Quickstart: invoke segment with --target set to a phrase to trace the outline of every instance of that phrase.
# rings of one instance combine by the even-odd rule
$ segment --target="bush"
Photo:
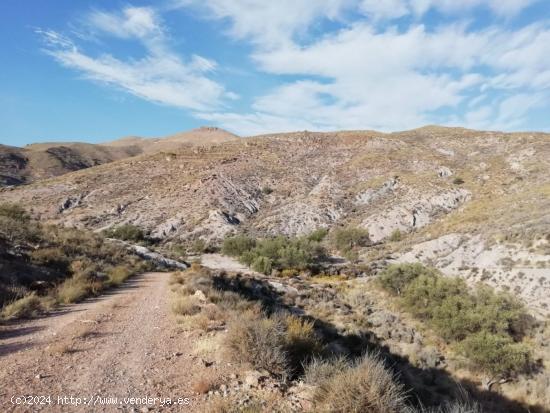
[[[309,363],[305,365],[304,372],[304,382],[310,385],[316,386],[330,379],[334,376],[350,368],[349,362],[347,358],[341,356],[330,359],[313,358]]]
[[[289,373],[289,367],[287,359],[287,355],[284,348],[284,337],[285,333],[282,325],[276,318],[268,318],[258,314],[248,311],[233,320],[229,325],[225,343],[232,360],[242,363],[249,363],[257,369],[264,369],[271,373],[285,378]]]
[[[1,314],[2,318],[26,318],[34,316],[40,313],[43,309],[42,302],[40,298],[33,292],[20,299],[13,302],[5,306],[2,310]]]
[[[191,248],[191,252],[195,254],[201,254],[205,252],[207,248],[207,245],[205,241],[199,238],[192,243]]]
[[[453,184],[457,185],[461,185],[465,183],[464,179],[461,178],[461,177],[457,177],[453,179]]]
[[[402,240],[403,236],[402,232],[398,229],[395,229],[391,234],[388,239],[392,242],[397,242]]]
[[[272,193],[273,191],[273,189],[272,188],[268,186],[264,186],[261,191],[264,195],[268,195]]]
[[[227,238],[223,241],[222,249],[222,253],[225,255],[237,257],[242,255],[246,252],[251,250],[256,244],[255,240],[246,236],[243,235]]]
[[[312,357],[316,356],[322,351],[322,345],[320,339],[315,331],[313,322],[304,319],[293,315],[282,315],[282,322],[285,327],[284,343],[284,347],[288,356],[290,366],[297,370],[301,368],[306,361]]]
[[[340,413],[355,412],[384,413],[406,411],[406,396],[403,386],[397,383],[394,376],[385,366],[378,355],[367,354],[351,367],[331,375],[326,380],[321,380],[313,396],[313,401],[316,411]]]
[[[145,234],[142,229],[135,225],[131,224],[124,224],[114,228],[106,229],[105,233],[107,237],[119,239],[121,240],[137,242],[145,240],[146,238]]]
[[[379,281],[383,288],[397,295],[400,295],[406,286],[413,280],[423,274],[430,274],[434,273],[434,270],[426,267],[419,263],[405,263],[403,264],[394,264],[387,267],[381,274],[379,278]]]
[[[245,237],[236,237],[225,239],[222,252],[228,255],[237,255],[240,262],[251,267],[256,271],[266,274],[270,274],[273,269],[281,270],[290,269],[300,271],[311,267],[326,256],[325,250],[318,242],[305,237],[290,238],[279,236],[280,237],[269,238],[256,241]]]
[[[476,365],[493,374],[505,374],[524,370],[529,361],[530,353],[527,347],[517,342],[526,334],[529,325],[526,321],[528,316],[522,304],[510,295],[496,292],[488,286],[478,285],[475,290],[470,291],[465,281],[459,278],[444,277],[437,271],[418,264],[400,264],[388,267],[380,276],[380,285],[395,295],[399,295],[402,306],[416,317],[424,320],[445,339],[455,343],[460,352]]]
[[[57,247],[50,248],[46,247],[47,248],[42,248],[32,251],[30,255],[33,263],[37,265],[49,267],[63,272],[67,271],[69,264],[67,257],[65,253],[61,248]]]
[[[310,233],[307,237],[308,240],[312,241],[319,242],[323,241],[328,234],[328,230],[324,228],[320,228]]]
[[[251,268],[255,271],[268,275],[271,274],[272,268],[272,263],[271,259],[268,258],[263,256],[259,256],[254,259],[254,260],[251,265]]]
[[[468,337],[458,344],[457,348],[460,353],[470,360],[475,367],[496,375],[505,375],[525,372],[529,366],[530,360],[530,349],[525,345],[520,343],[516,343],[509,337],[504,335],[494,334],[484,331]]]
[[[23,222],[28,222],[30,219],[30,217],[24,208],[16,204],[6,203],[2,203],[0,206],[0,216],[2,216],[16,221]]]
[[[332,245],[345,257],[350,260],[353,261],[357,260],[358,256],[357,250],[368,245],[370,240],[368,232],[366,229],[354,227],[349,227],[345,228],[340,228],[335,230],[332,237]]]

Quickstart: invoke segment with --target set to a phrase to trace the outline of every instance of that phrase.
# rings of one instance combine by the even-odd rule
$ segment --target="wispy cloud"
[[[84,20],[88,31],[100,38],[139,42],[147,52],[138,60],[106,53],[95,55],[85,52],[82,43],[51,30],[38,31],[46,42],[46,51],[65,66],[75,69],[86,78],[116,87],[147,100],[186,109],[194,116],[220,125],[241,134],[252,134],[300,129],[326,130],[343,129],[371,129],[389,130],[406,129],[428,123],[458,124],[474,127],[508,129],[524,127],[531,111],[550,103],[550,22],[542,21],[521,25],[506,25],[510,20],[540,0],[393,0],[389,1],[357,0],[281,0],[276,2],[245,0],[172,0],[171,6],[194,10],[206,23],[219,30],[220,24],[229,39],[225,48],[244,41],[251,49],[249,56],[242,56],[242,62],[254,61],[255,66],[245,68],[269,79],[273,86],[247,98],[252,104],[235,108],[231,102],[238,96],[228,91],[215,74],[224,63],[208,57],[190,54],[184,57],[173,50],[168,30],[162,18],[164,13],[174,13],[174,8],[127,7],[117,12],[93,11]],[[471,24],[478,10],[491,15],[490,23]],[[429,24],[425,16],[429,11],[444,16],[439,25]]]
[[[49,30],[38,30],[45,43],[45,51],[63,65],[78,71],[86,78],[119,88],[138,97],[157,103],[188,109],[203,111],[221,107],[224,101],[229,98],[234,98],[235,94],[227,92],[224,86],[208,77],[208,73],[214,71],[217,65],[215,61],[196,55],[191,55],[188,59],[184,59],[171,50],[160,18],[153,8],[126,7],[121,13],[111,13],[95,11],[88,16],[87,21],[91,30],[95,31],[95,35],[103,37],[116,37],[140,42],[145,48],[146,54],[141,59],[118,58],[110,54],[102,54],[95,56],[86,53],[71,39],[55,31]]]

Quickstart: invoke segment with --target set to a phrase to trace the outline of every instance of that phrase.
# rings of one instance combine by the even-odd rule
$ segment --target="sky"
[[[32,142],[71,140],[101,142],[128,135],[161,136],[205,125],[217,126],[243,136],[274,132],[304,130],[319,131],[370,129],[385,131],[405,130],[431,124],[506,131],[527,130],[550,131],[550,0],[155,0],[55,0],[4,0],[0,1],[0,143],[21,146]]]

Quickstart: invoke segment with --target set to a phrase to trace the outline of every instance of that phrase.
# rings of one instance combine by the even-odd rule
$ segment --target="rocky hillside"
[[[389,134],[375,132],[299,133],[270,135],[198,146],[166,147],[155,153],[143,149],[144,154],[1,192],[2,199],[31,207],[37,217],[73,226],[100,229],[124,223],[136,224],[166,242],[194,240],[199,237],[214,244],[229,233],[245,231],[257,236],[277,234],[293,235],[309,232],[317,228],[350,225],[368,228],[372,244],[361,254],[367,263],[420,260],[436,266],[448,274],[460,275],[472,281],[480,280],[513,291],[542,315],[550,311],[550,134],[483,132],[456,128],[426,127],[418,130]],[[136,143],[134,137],[125,143]]]
[[[229,140],[238,139],[238,137],[221,129],[209,127],[205,127],[161,138],[126,137],[116,141],[100,144],[92,144],[76,142],[58,142],[40,143],[28,145],[23,148],[0,145],[0,186],[19,185],[46,178],[62,175],[66,173],[83,169],[139,155],[145,153],[149,154],[163,151],[180,149],[185,146],[198,146],[224,142]]]

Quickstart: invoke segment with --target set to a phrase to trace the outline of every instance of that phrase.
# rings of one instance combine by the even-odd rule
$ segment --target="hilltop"
[[[94,144],[79,142],[50,142],[30,144],[22,148],[4,145],[0,145],[0,186],[18,185],[56,176],[75,171],[143,154],[151,154],[161,151],[176,150],[184,146],[199,146],[219,143],[239,138],[237,136],[218,128],[210,127],[202,127],[197,129],[159,138],[126,137],[115,141],[98,144]]]

